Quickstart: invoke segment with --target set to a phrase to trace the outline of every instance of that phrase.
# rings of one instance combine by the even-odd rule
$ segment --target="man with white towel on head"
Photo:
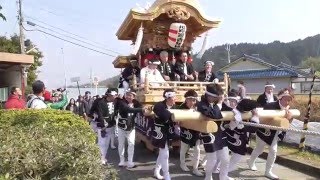
[[[275,87],[275,85],[268,82],[265,85],[265,92],[258,97],[257,101],[261,107],[263,107],[268,103],[274,102],[278,100],[276,96],[273,93],[273,91]]]
[[[145,67],[141,69],[140,74],[140,81],[142,88],[144,85],[146,77],[150,83],[151,86],[160,86],[160,84],[165,82],[165,81],[159,70],[157,68],[159,64],[160,66],[160,61],[155,59],[152,59],[148,61],[148,66]]]

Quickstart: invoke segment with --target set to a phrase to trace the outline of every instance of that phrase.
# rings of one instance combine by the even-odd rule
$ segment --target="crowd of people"
[[[154,178],[170,180],[169,165],[169,142],[174,136],[178,135],[181,141],[180,152],[180,167],[182,171],[190,171],[186,164],[186,154],[191,147],[195,150],[192,164],[192,173],[197,176],[205,176],[205,180],[212,180],[212,173],[219,173],[220,180],[230,180],[228,173],[237,169],[237,165],[247,152],[246,146],[251,132],[256,134],[257,144],[251,155],[251,158],[247,161],[250,169],[256,171],[255,161],[263,151],[265,146],[269,146],[269,152],[265,172],[265,176],[272,179],[279,179],[272,171],[276,157],[278,140],[283,138],[285,133],[279,131],[249,127],[242,124],[241,112],[252,111],[253,117],[249,120],[254,123],[260,123],[257,114],[257,108],[280,110],[285,110],[285,117],[290,121],[293,119],[289,110],[291,101],[294,97],[290,89],[281,89],[276,97],[273,93],[275,86],[269,83],[265,84],[265,92],[256,100],[247,99],[244,82],[239,82],[238,89],[230,89],[227,96],[223,94],[223,90],[212,70],[213,62],[206,61],[204,70],[198,73],[194,71],[191,64],[187,64],[187,53],[181,53],[180,60],[173,65],[167,64],[168,53],[164,51],[160,53],[161,64],[156,60],[148,60],[148,66],[140,70],[133,61],[131,66],[122,72],[122,81],[125,91],[123,96],[118,95],[118,88],[109,88],[102,97],[91,97],[90,92],[86,92],[84,96],[79,96],[77,100],[71,98],[68,105],[66,96],[63,89],[58,89],[51,94],[46,91],[43,81],[35,81],[32,86],[33,94],[28,97],[28,103],[23,102],[20,98],[21,90],[17,87],[12,88],[10,97],[5,106],[7,108],[21,109],[25,108],[40,109],[49,108],[62,109],[65,105],[67,109],[89,121],[92,128],[97,136],[97,141],[101,154],[101,163],[106,166],[109,146],[115,150],[115,139],[118,139],[119,167],[134,168],[135,123],[139,119],[154,113],[154,126],[151,133],[152,144],[159,149],[159,152],[154,171]],[[185,102],[177,107],[176,100],[176,92],[172,89],[166,89],[163,93],[164,100],[156,103],[151,110],[142,106],[141,102],[136,101],[136,92],[129,88],[129,80],[136,75],[143,83],[147,74],[150,83],[157,83],[172,80],[214,82],[206,87],[205,94],[200,97],[194,90],[190,90],[185,93]],[[214,133],[205,133],[180,127],[178,123],[173,121],[170,109],[183,109],[197,111],[206,116],[213,119],[222,119],[221,111],[231,111],[234,115],[234,120],[228,121],[217,121],[218,131]],[[204,146],[205,156],[201,163],[205,171],[204,175],[199,169],[200,159],[200,146]],[[129,153],[125,160],[125,152]]]

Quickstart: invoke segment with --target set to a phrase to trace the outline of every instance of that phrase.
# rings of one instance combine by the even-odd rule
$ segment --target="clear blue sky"
[[[245,0],[241,1],[235,0],[200,0],[203,9],[207,16],[214,18],[219,18],[223,21],[220,28],[211,31],[208,46],[214,46],[226,43],[238,43],[242,42],[261,43],[267,43],[276,40],[287,42],[315,35],[320,33],[320,0]],[[115,33],[130,9],[138,4],[145,5],[148,1],[140,0],[93,0],[89,1],[71,0],[23,0],[23,12],[25,16],[30,16],[39,20],[82,36],[105,45],[104,47],[121,53],[126,56],[130,51],[130,42],[122,42],[117,40]],[[45,58],[43,59],[44,63],[39,76],[49,87],[55,87],[64,85],[64,74],[62,62],[61,48],[64,48],[64,55],[66,63],[68,82],[70,77],[79,76],[81,77],[82,82],[89,82],[89,76],[91,66],[95,75],[102,79],[113,76],[119,73],[119,70],[113,68],[112,63],[114,58],[90,51],[70,44],[38,32],[26,32],[26,37],[30,39],[43,51]],[[0,27],[0,35],[11,35],[15,32],[18,32],[18,27],[16,22],[17,6],[15,0],[0,0],[0,3],[3,7],[3,12],[7,18],[7,22],[1,22]],[[202,37],[195,42],[194,47],[195,51],[199,51],[202,41]],[[25,20],[36,22],[26,17]],[[25,25],[30,29],[33,27]]]

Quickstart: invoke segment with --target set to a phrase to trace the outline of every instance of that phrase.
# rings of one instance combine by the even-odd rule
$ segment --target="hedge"
[[[66,111],[48,110],[9,110],[11,111],[0,110],[0,179],[90,179],[116,179],[116,171],[111,167],[107,167],[100,165],[100,154],[97,146],[95,143],[95,136],[87,123],[81,118]]]

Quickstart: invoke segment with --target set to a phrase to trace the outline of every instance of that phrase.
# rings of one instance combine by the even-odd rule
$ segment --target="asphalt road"
[[[153,170],[157,156],[157,153],[151,152],[145,148],[143,144],[137,143],[135,147],[135,156],[134,160],[136,163],[137,167],[132,169],[120,168],[117,166],[119,162],[118,150],[109,150],[108,157],[108,162],[116,168],[118,172],[119,178],[122,180],[154,180],[153,175]],[[257,162],[258,171],[255,172],[248,169],[246,162],[246,160],[250,157],[248,156],[243,159],[239,165],[239,169],[228,175],[236,179],[251,180],[253,179],[258,180],[265,180],[269,178],[264,177],[264,172],[265,160],[259,159]],[[198,177],[194,176],[190,173],[181,171],[179,165],[179,154],[170,151],[170,173],[173,180],[191,180],[204,179],[204,177]],[[316,178],[312,177],[283,166],[276,164],[273,172],[278,175],[281,179],[296,180],[315,180]],[[190,166],[190,158],[192,155],[192,149],[190,152],[190,157],[187,159]],[[214,179],[219,179],[217,174],[214,174]]]

